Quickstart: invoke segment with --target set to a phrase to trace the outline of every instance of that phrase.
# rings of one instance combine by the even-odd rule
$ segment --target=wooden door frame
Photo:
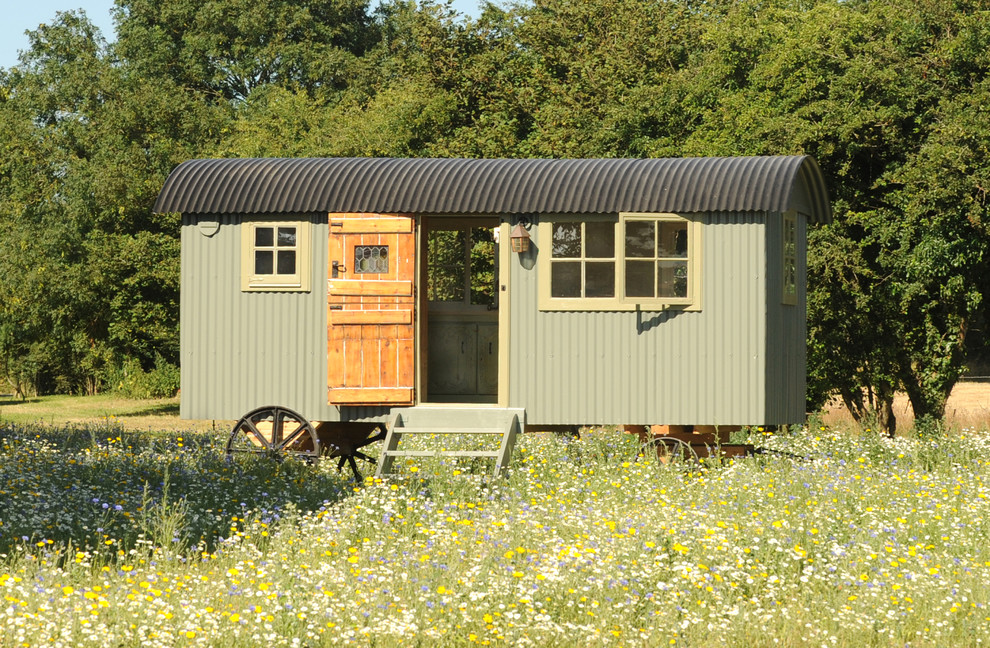
[[[499,275],[497,281],[497,288],[500,294],[499,300],[498,323],[499,347],[498,370],[498,394],[497,403],[499,407],[505,408],[509,407],[509,370],[510,324],[511,288],[510,282],[512,258],[510,240],[510,225],[508,219],[501,217],[499,227],[499,235],[500,243],[498,248],[499,260]]]
[[[415,313],[416,359],[416,396],[417,404],[457,407],[462,406],[508,407],[508,366],[510,287],[509,264],[511,260],[509,241],[510,226],[506,218],[495,215],[474,216],[452,215],[416,215],[417,254],[416,258],[417,296]],[[427,291],[428,249],[428,235],[432,219],[456,223],[458,227],[453,229],[470,229],[477,221],[488,218],[498,221],[499,244],[497,248],[498,260],[498,276],[495,281],[498,294],[498,308],[496,321],[498,329],[498,379],[497,398],[495,403],[458,403],[436,402],[428,400],[427,385],[427,365],[429,357],[428,335],[429,305]]]

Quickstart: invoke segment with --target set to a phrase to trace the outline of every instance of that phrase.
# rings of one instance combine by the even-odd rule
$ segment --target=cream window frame
[[[538,244],[540,248],[537,265],[538,271],[538,306],[540,311],[660,311],[670,309],[690,311],[700,311],[702,307],[702,248],[703,224],[700,216],[690,214],[622,212],[616,215],[551,215],[542,217],[538,227]],[[688,226],[688,294],[684,297],[625,297],[625,261],[625,226],[627,222],[636,220],[645,221],[665,221],[686,222]],[[569,298],[551,297],[551,244],[554,223],[594,222],[609,221],[614,222],[615,297],[591,297]],[[582,248],[582,255],[574,260],[587,261]]]
[[[798,244],[798,231],[797,218],[795,212],[787,212],[782,215],[781,238],[781,300],[784,305],[797,305],[798,298],[797,293],[798,256],[797,252]]]
[[[308,221],[272,220],[244,220],[241,224],[241,291],[246,292],[311,292],[312,263],[311,257],[312,223]],[[272,228],[276,244],[278,227],[296,227],[296,245],[284,249],[293,249],[296,254],[295,272],[291,274],[259,274],[255,273],[255,252],[268,247],[259,248],[256,244],[255,231],[260,228]],[[277,257],[273,262],[273,271],[277,269]],[[279,246],[273,245],[272,250],[277,251]]]

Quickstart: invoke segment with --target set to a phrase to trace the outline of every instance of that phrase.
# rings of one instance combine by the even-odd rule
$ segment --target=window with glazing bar
[[[674,214],[621,214],[616,217],[551,217],[540,223],[541,262],[540,307],[544,310],[623,310],[677,307],[688,309],[700,309],[700,221]]]
[[[310,222],[301,222],[246,221],[242,225],[242,291],[309,291],[309,252]]]

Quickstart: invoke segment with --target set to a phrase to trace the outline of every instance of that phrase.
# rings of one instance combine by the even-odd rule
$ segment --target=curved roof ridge
[[[813,158],[805,155],[713,158],[507,159],[372,158],[236,158],[191,160],[178,165],[166,181],[153,208],[155,212],[209,213],[244,213],[383,212],[450,214],[672,212],[725,211],[785,211],[793,209],[807,213],[813,222],[828,222],[832,216],[823,174]]]

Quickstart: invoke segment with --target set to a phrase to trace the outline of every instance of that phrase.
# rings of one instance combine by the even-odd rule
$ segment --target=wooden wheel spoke
[[[245,435],[258,441],[265,449],[270,451],[273,449],[271,444],[260,431],[255,424],[250,418],[242,420],[242,423],[237,426],[237,431],[243,431]],[[247,429],[245,430],[245,425]]]
[[[285,411],[281,408],[275,407],[272,412],[272,435],[271,442],[274,451],[277,451],[283,437],[282,432],[286,415]]]
[[[658,455],[658,459],[663,463],[667,463],[673,460],[684,461],[697,460],[698,456],[690,444],[680,439],[672,438],[661,438],[655,449]]]
[[[277,447],[279,451],[289,448],[300,439],[301,439],[306,432],[308,432],[306,424],[301,424],[287,436],[284,437]]]
[[[642,457],[655,460],[663,464],[669,464],[673,462],[680,464],[686,462],[691,463],[699,460],[698,454],[692,445],[686,441],[674,437],[658,436],[641,443],[637,458]]]

